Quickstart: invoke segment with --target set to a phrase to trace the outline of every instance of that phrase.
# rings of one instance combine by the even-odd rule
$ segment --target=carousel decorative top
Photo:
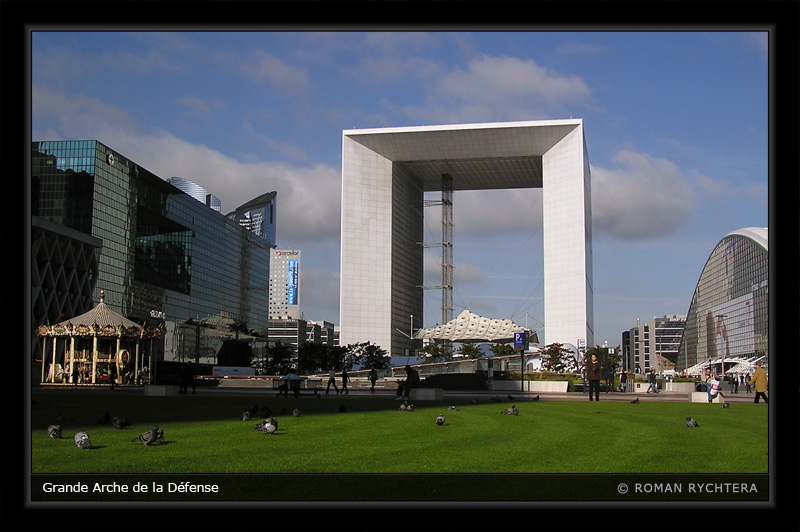
[[[160,338],[164,336],[165,330],[163,326],[155,327],[144,327],[111,310],[104,302],[104,292],[101,290],[100,302],[91,310],[83,314],[50,326],[46,325],[38,326],[38,336],[62,337],[81,336],[102,336],[111,337],[122,336],[130,338]]]

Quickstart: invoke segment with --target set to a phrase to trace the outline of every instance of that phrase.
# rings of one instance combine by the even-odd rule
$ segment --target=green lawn
[[[33,390],[31,449],[32,473],[557,473],[768,473],[768,408],[765,404],[736,403],[726,410],[717,404],[645,401],[635,406],[626,401],[561,401],[517,402],[519,417],[500,414],[511,402],[458,403],[459,412],[445,411],[446,402],[419,402],[413,412],[398,411],[399,403],[391,398],[276,398],[273,393],[188,395],[157,397],[107,390]],[[272,436],[256,431],[255,425],[261,418],[241,422],[240,413],[254,404],[269,406],[279,421],[279,430]],[[164,431],[166,444],[147,447],[129,441],[157,423]],[[96,422],[106,412],[128,419],[133,425],[120,430]],[[94,449],[77,450],[72,438],[77,430],[87,430]],[[64,439],[49,438],[45,429],[61,415],[71,419],[62,421]],[[701,426],[687,429],[684,419],[691,415]],[[435,425],[435,417],[442,412],[447,417],[444,426]],[[300,418],[290,414],[294,407],[302,409]],[[288,412],[279,415],[281,406]]]

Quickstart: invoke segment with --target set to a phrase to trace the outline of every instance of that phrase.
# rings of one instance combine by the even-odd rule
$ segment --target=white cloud
[[[142,132],[136,122],[124,110],[96,99],[78,96],[70,98],[55,92],[34,88],[32,93],[35,124],[36,114],[47,115],[54,127],[47,131],[57,131],[61,138],[84,139],[96,139],[164,179],[174,176],[183,177],[197,183],[221,200],[223,213],[227,213],[258,195],[274,190],[278,192],[277,202],[279,215],[278,239],[291,242],[318,241],[339,238],[340,216],[340,170],[323,164],[308,166],[294,166],[288,163],[245,163],[203,145],[192,144],[164,130]],[[40,132],[34,130],[32,140],[59,140],[55,138],[38,137]]]
[[[273,87],[288,94],[303,93],[311,89],[311,85],[308,74],[305,70],[294,66],[275,56],[263,50],[255,50],[246,58],[240,59],[239,69],[244,78],[257,82],[266,81]]]
[[[594,234],[605,233],[615,238],[626,239],[640,239],[673,233],[694,218],[696,206],[695,193],[687,183],[688,179],[673,162],[629,150],[620,150],[613,159],[620,166],[610,169],[592,166],[592,209]]]

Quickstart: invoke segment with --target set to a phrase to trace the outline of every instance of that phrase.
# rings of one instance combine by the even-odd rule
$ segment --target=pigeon
[[[267,434],[271,435],[277,431],[278,425],[278,421],[274,418],[269,418],[259,424],[256,428],[261,431]]]
[[[256,425],[256,429],[263,432],[270,434],[274,433],[277,429],[278,425],[277,419],[273,418],[269,418]]]
[[[413,404],[406,406],[406,411],[412,411],[414,410],[414,406]]]
[[[405,411],[407,407],[405,402],[398,407],[400,411]]]
[[[261,410],[260,417],[268,418],[271,417],[272,413],[270,408],[267,405],[263,406]]]
[[[244,421],[250,421],[251,417],[251,414],[249,410],[245,410],[241,415],[241,420]]]
[[[728,402],[724,402],[722,406],[722,408],[729,408],[730,406]]]
[[[495,402],[499,402],[500,400],[499,396],[495,395],[495,396],[491,398],[491,401]]]
[[[436,424],[440,426],[442,426],[444,423],[445,419],[443,414],[441,414],[437,416],[436,420]]]
[[[164,438],[163,430],[156,425],[149,431],[144,432],[138,437],[131,440],[133,442],[141,442],[143,445],[148,446],[155,443],[164,443]]]
[[[637,404],[637,406],[640,402],[639,398],[637,398],[639,397],[635,398],[635,400],[631,401],[631,404]]]
[[[90,439],[88,435],[85,431],[80,431],[75,434],[74,439],[75,445],[80,449],[91,449],[91,443]]]
[[[302,412],[298,409],[296,407],[293,411],[293,416],[296,417],[300,417],[301,413]]]
[[[458,408],[457,408],[453,405],[449,406],[447,408],[448,411],[458,411]]]
[[[508,393],[507,398],[509,401],[513,401],[514,399],[515,398],[511,395],[509,394]]]
[[[531,400],[534,401],[539,401],[540,397],[541,396],[537,394],[537,396],[536,396]]]
[[[106,411],[102,417],[96,422],[99,424],[107,424],[111,421],[111,417],[108,411]]]
[[[512,406],[500,412],[503,414],[510,415],[517,415],[520,413],[519,412],[515,405],[512,405]]]
[[[48,433],[51,438],[56,438],[54,439],[62,438],[62,427],[59,425],[50,425],[47,430]]]
[[[111,419],[111,424],[114,428],[121,429],[125,427],[130,426],[130,423],[126,420],[116,416]]]
[[[478,400],[477,398],[473,398],[471,401],[472,404],[478,404]]]
[[[698,423],[697,422],[692,416],[686,418],[686,423],[687,427],[699,427]]]

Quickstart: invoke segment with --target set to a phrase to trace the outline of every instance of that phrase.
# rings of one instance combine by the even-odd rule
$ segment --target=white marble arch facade
[[[592,238],[591,233],[591,180],[582,119],[555,120],[347,130],[343,131],[342,164],[340,301],[340,343],[344,345],[367,341],[378,345],[394,356],[404,356],[419,343],[406,337],[412,315],[417,327],[422,326],[423,289],[422,276],[423,194],[427,191],[441,190],[442,173],[452,176],[453,191],[543,187],[543,230],[545,331],[542,343],[593,344]]]

